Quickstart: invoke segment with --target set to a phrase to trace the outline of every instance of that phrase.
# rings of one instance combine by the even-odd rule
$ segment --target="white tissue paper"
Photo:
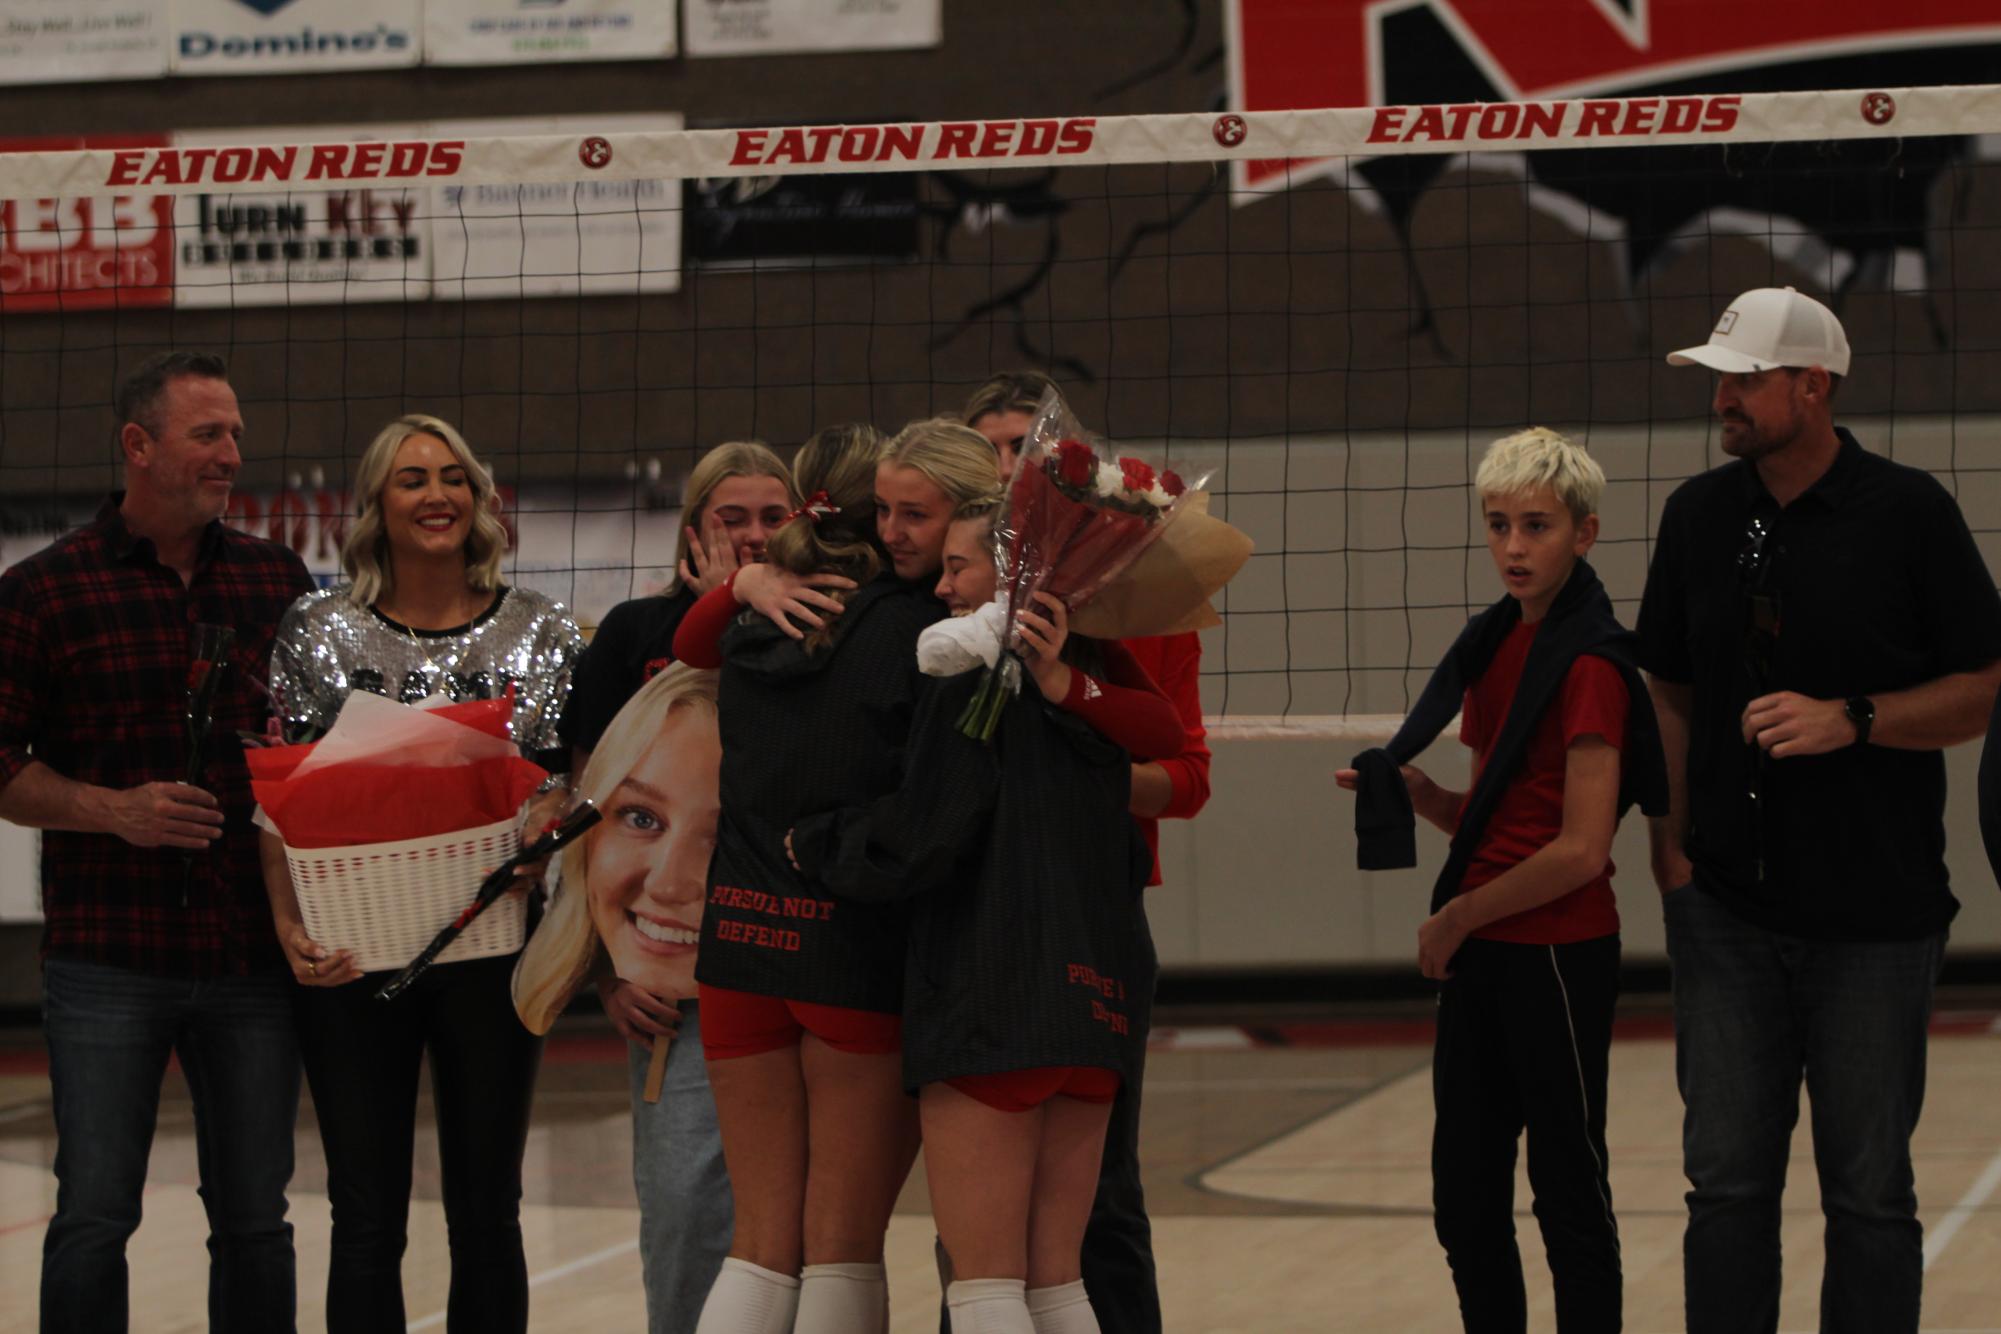
[[[920,670],[927,675],[943,677],[957,675],[980,666],[993,667],[999,659],[1007,618],[1007,608],[996,600],[983,606],[973,613],[936,622],[921,632],[917,644],[917,653]]]

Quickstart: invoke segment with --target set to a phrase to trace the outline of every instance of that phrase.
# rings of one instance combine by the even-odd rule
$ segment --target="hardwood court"
[[[1270,1022],[1165,1031],[1150,1060],[1145,1154],[1168,1329],[1179,1334],[1274,1334],[1338,1330],[1415,1334],[1458,1329],[1449,1280],[1428,1221],[1429,1037],[1422,1020]],[[590,1029],[568,1029],[550,1043],[528,1152],[525,1221],[537,1334],[602,1334],[643,1329],[622,1060],[614,1041]],[[1927,1242],[1926,1331],[2001,1334],[2001,1023],[1992,1010],[1943,1010],[1934,1026],[1927,1110],[1914,1148]],[[1613,1051],[1609,1141],[1626,1266],[1628,1331],[1651,1334],[1680,1329],[1679,1106],[1664,1021],[1645,1017],[1625,1023]],[[191,1111],[177,1074],[169,1076],[142,1226],[131,1249],[134,1331],[167,1334],[204,1330],[205,1225],[195,1187]],[[26,1033],[0,1056],[0,1331],[33,1330],[41,1234],[53,1202],[53,1141],[39,1039]],[[1805,1124],[1795,1139],[1785,1224],[1787,1279],[1782,1329],[1805,1332],[1817,1327],[1821,1224]],[[442,1329],[446,1263],[434,1146],[421,1137],[406,1279],[411,1329]],[[891,1228],[889,1255],[896,1334],[935,1331],[936,1283],[921,1171]],[[292,1198],[300,1260],[300,1329],[319,1329],[329,1225],[323,1169],[308,1101]],[[1534,1318],[1551,1327],[1548,1285],[1523,1180],[1518,1213]]]

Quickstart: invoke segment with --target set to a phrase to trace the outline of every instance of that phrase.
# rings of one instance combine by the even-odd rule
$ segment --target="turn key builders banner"
[[[657,114],[578,117],[525,117],[399,125],[268,127],[248,137],[241,130],[0,140],[0,151],[90,149],[138,153],[175,171],[123,180],[114,192],[0,200],[0,313],[148,306],[251,306],[674,291],[679,287],[682,213],[679,180],[637,179],[531,184],[450,181],[467,138],[595,133],[613,135],[678,130],[679,115]],[[268,190],[242,187],[287,161],[320,186],[298,189],[279,179]],[[235,189],[172,192],[147,186],[174,183],[183,168],[203,181],[239,183]]]

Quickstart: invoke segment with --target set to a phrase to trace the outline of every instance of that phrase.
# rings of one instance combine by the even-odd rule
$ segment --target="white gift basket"
[[[318,849],[284,848],[307,935],[327,949],[349,949],[364,972],[402,969],[472,902],[484,877],[519,850],[519,816],[493,824],[419,839]],[[524,944],[526,896],[508,892],[495,901],[438,957],[439,964],[518,952]]]

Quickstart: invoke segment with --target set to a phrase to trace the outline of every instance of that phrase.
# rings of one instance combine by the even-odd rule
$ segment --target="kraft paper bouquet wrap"
[[[1251,553],[1249,538],[1209,515],[1204,476],[1191,482],[1135,457],[1116,457],[1108,444],[1084,431],[1057,392],[1046,394],[1026,435],[994,539],[1000,584],[995,602],[968,617],[934,626],[919,641],[920,667],[932,675],[952,675],[983,664],[987,675],[959,723],[965,734],[990,740],[1006,703],[1019,689],[1021,662],[1014,652],[1017,614],[1044,591],[1064,600],[1075,632],[1105,639],[1181,632],[1217,623],[1208,599],[1234,575]]]

